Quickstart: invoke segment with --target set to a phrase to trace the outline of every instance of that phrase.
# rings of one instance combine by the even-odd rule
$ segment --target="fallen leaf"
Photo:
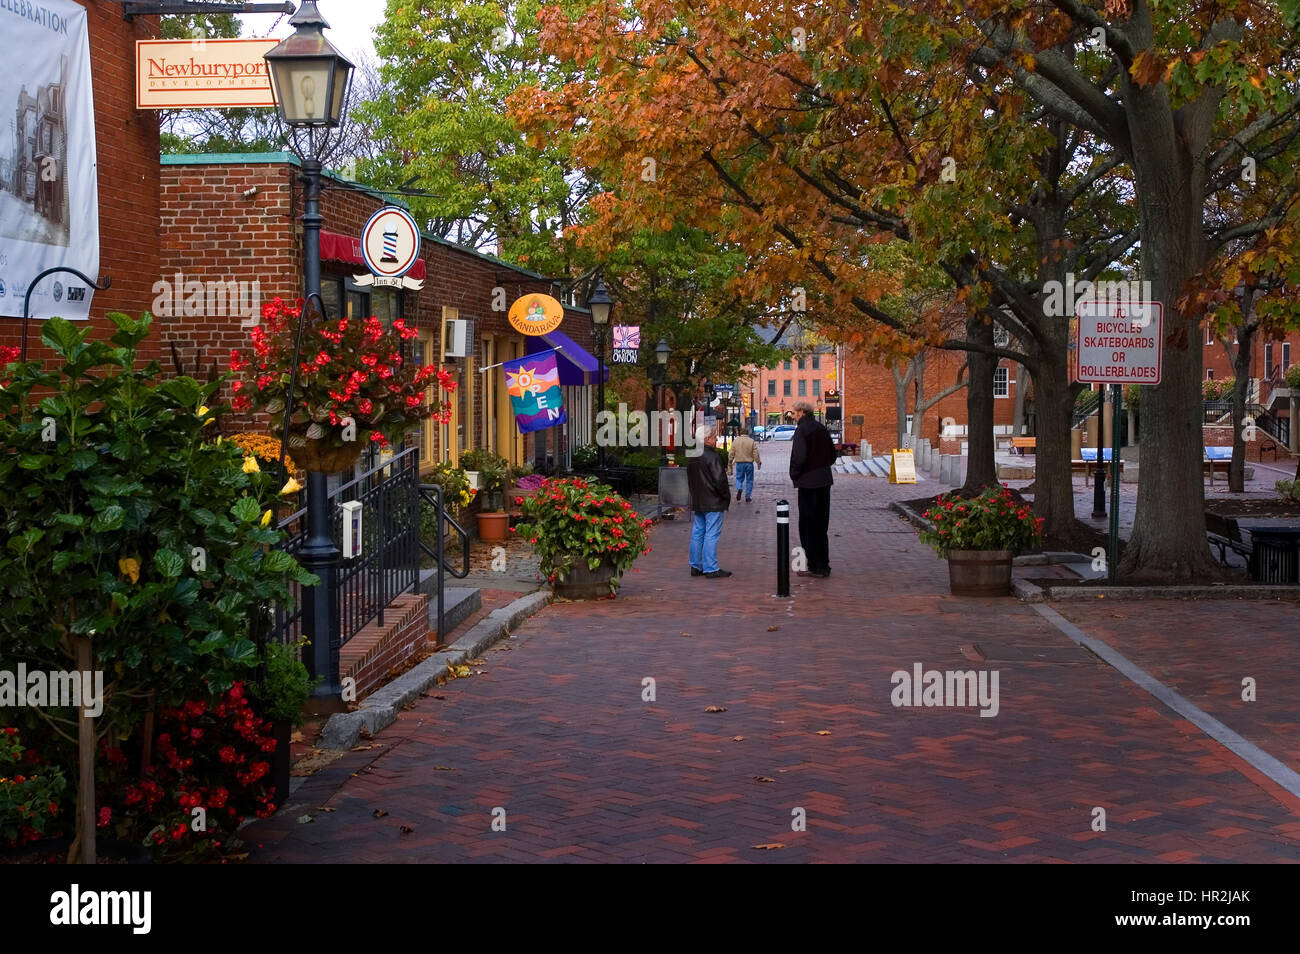
[[[732,738],[732,741],[741,741],[745,740],[745,736],[739,735]]]
[[[829,730],[820,730],[815,733],[820,736],[828,736],[831,734]]]
[[[405,825],[399,826],[399,830],[402,835],[410,834],[415,830],[414,827]]]
[[[303,824],[310,823],[314,821],[314,817],[311,815],[302,815],[297,818],[297,824]]]
[[[727,711],[726,707],[722,706],[710,705],[704,710],[708,713],[718,713]]]
[[[781,843],[772,843],[770,844],[760,844],[751,846],[752,849],[759,850],[771,850],[782,849],[787,846]]]
[[[374,818],[380,818],[384,817],[388,814],[385,810],[376,808],[372,813]]]
[[[774,783],[775,779],[768,777],[756,775],[757,776],[752,776],[754,780],[761,783]]]
[[[294,731],[291,735],[290,743],[301,743],[305,741],[303,733],[300,731]]]
[[[447,696],[439,694],[437,695],[433,695],[435,696],[431,697],[437,700],[445,700]]]
[[[455,771],[454,768],[443,765],[435,765],[434,767],[435,771]]]
[[[692,634],[686,632],[682,632],[681,634],[680,632],[680,636],[685,637],[690,637],[691,635]]]
[[[766,631],[771,632],[778,631],[779,627],[774,625],[767,627]]]
[[[475,659],[467,660],[466,663],[469,666],[482,666],[486,664],[486,659],[482,658],[477,658]]]
[[[329,807],[323,807],[319,806],[315,808],[314,807],[313,811],[326,813],[331,813],[336,811],[336,809]]]

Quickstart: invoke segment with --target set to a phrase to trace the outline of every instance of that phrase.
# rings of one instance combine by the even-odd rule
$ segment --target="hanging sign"
[[[1078,302],[1074,367],[1077,381],[1085,383],[1143,384],[1156,385],[1161,383],[1163,330],[1163,306],[1161,302],[1133,301],[1116,303],[1106,300],[1088,300]]]
[[[423,281],[405,277],[407,273],[419,259],[421,239],[418,227],[409,213],[399,207],[389,206],[380,209],[373,214],[364,227],[361,238],[361,251],[364,260],[372,275],[356,276],[357,284],[365,286],[407,288],[418,290],[423,287]]]
[[[530,336],[541,336],[556,330],[564,318],[563,305],[553,297],[538,293],[523,296],[515,301],[508,311],[507,318],[511,326],[522,334]]]
[[[640,344],[640,326],[616,325],[613,328],[611,363],[636,364],[638,360]]]
[[[56,273],[32,287],[35,278],[49,268],[68,266],[98,280],[101,254],[95,111],[86,5],[66,0],[32,2],[0,1],[0,102],[4,109],[0,123],[0,316],[22,316],[26,294],[31,288],[31,318],[42,319],[57,315],[70,320],[88,319],[94,289],[70,273]],[[115,127],[106,113],[100,116],[109,146]]]
[[[891,460],[889,480],[890,484],[913,484],[917,483],[914,461],[913,451],[909,449],[894,449],[891,456]]]
[[[140,109],[240,107],[276,107],[264,54],[280,42],[272,38],[183,38],[179,39],[136,41],[136,106]]]
[[[563,403],[555,350],[551,350],[502,363],[507,388],[520,432],[527,433],[563,424],[567,419]]]

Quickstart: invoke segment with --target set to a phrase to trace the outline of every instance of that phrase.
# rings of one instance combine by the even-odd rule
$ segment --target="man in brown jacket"
[[[757,444],[749,435],[748,428],[741,426],[737,437],[733,440],[730,452],[730,460],[735,466],[736,485],[737,489],[736,500],[740,501],[743,495],[746,502],[751,502],[756,467],[761,468],[761,459]]]

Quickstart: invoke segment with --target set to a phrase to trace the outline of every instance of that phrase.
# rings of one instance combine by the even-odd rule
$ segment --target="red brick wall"
[[[844,383],[844,433],[846,441],[871,442],[873,452],[887,453],[897,439],[896,395],[893,374],[887,365],[871,361],[850,349],[846,349]],[[925,413],[920,436],[937,445],[943,419],[950,417],[957,426],[967,425],[967,391],[960,389],[929,408]],[[962,353],[935,349],[927,354],[924,382],[927,394],[934,394],[955,383],[965,358]],[[1002,365],[1008,369],[1008,397],[994,399],[994,426],[1012,425],[1014,418],[1017,364],[1005,360]],[[909,382],[906,391],[907,411],[911,412],[915,405],[913,384]],[[860,427],[852,424],[852,415],[864,415],[865,423]]]
[[[96,338],[109,336],[113,326],[104,316],[109,312],[120,311],[136,316],[148,309],[159,266],[158,123],[156,111],[135,109],[134,41],[156,36],[159,17],[139,16],[129,23],[122,18],[122,5],[101,0],[86,0],[94,105],[98,179],[100,250],[100,278],[112,277],[112,288],[95,293],[91,313]],[[8,295],[2,302],[4,311],[19,316],[0,318],[0,344],[18,344],[21,333],[22,296]],[[29,357],[38,358],[49,353],[39,341],[41,323],[33,321],[29,329]],[[141,354],[146,360],[159,355],[158,337],[154,334],[143,344]]]
[[[430,633],[428,619],[428,595],[407,593],[395,598],[385,611],[385,625],[381,626],[374,620],[345,644],[340,653],[340,676],[356,680],[356,701],[360,700],[378,688],[388,675],[428,645]]]

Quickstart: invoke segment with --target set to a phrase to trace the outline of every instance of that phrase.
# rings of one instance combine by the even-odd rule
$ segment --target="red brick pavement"
[[[309,780],[280,815],[247,829],[257,862],[643,861],[1061,861],[1074,862],[1300,860],[1300,806],[1272,783],[1013,600],[959,599],[946,593],[946,569],[884,505],[925,491],[867,478],[842,478],[834,490],[830,579],[794,579],[791,599],[774,599],[774,500],[787,492],[775,446],[768,443],[754,505],[735,504],[723,530],[720,562],[737,574],[727,581],[688,577],[686,522],[678,520],[655,529],[654,551],[629,574],[616,601],[554,604],[489,653],[483,674],[436,689],[366,747]],[[1081,608],[1066,614],[1097,635],[1125,628],[1172,633],[1142,643],[1137,659],[1294,766],[1297,668],[1262,632],[1244,640],[1233,625],[1233,654],[1220,619],[1226,611],[1258,622],[1277,608],[1177,603],[1172,607]],[[893,708],[890,673],[919,661],[928,669],[998,669],[1001,711],[983,719],[975,708]],[[1255,676],[1262,687],[1256,709],[1235,711],[1228,698],[1238,673]],[[1090,830],[1094,806],[1107,809],[1107,832]],[[493,808],[506,811],[506,832],[492,831]],[[641,701],[645,677],[655,679],[656,702]],[[807,831],[792,831],[792,812],[806,811]],[[1053,661],[1024,661],[1035,649]]]

